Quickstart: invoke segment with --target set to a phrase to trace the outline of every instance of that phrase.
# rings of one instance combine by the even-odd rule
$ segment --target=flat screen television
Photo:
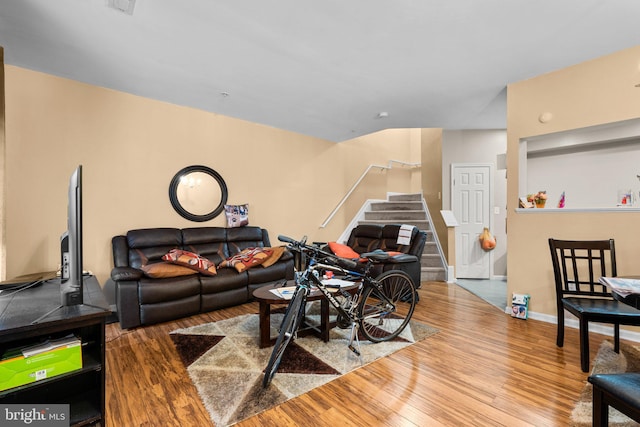
[[[79,165],[71,175],[68,188],[67,221],[67,230],[61,235],[61,267],[60,288],[61,300],[60,305],[32,322],[32,324],[40,323],[54,313],[66,307],[73,307],[84,305],[83,300],[83,247],[82,208],[82,165]]]
[[[69,181],[68,195],[67,228],[61,239],[61,251],[62,255],[61,266],[61,306],[70,306],[83,304],[83,254],[82,199],[82,165],[79,165],[72,174]]]

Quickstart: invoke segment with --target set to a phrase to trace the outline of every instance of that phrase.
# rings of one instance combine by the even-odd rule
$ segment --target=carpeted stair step
[[[365,220],[391,220],[395,221],[416,220],[426,220],[426,213],[422,210],[392,210],[388,211],[369,211],[365,212]]]
[[[442,268],[442,264],[440,256],[438,253],[429,254],[427,253],[423,253],[421,257],[421,267],[438,267]]]
[[[370,208],[373,211],[380,211],[403,210],[422,210],[423,206],[421,201],[407,201],[389,202],[386,201],[382,202],[375,202],[371,203]]]
[[[386,219],[388,220],[364,220],[358,221],[358,224],[376,224],[380,225],[391,224],[404,224],[413,225],[417,227],[418,229],[427,231],[428,234],[430,226],[428,220],[392,220]]]
[[[415,201],[421,202],[422,200],[422,194],[420,193],[415,193],[413,194],[401,194],[389,195],[388,197],[388,201],[393,202]]]
[[[437,246],[435,241],[427,241],[425,244],[424,251],[423,249],[423,254],[429,255],[431,254],[435,254],[439,255],[438,247]]]
[[[446,281],[446,270],[442,267],[421,267],[421,281]]]
[[[379,225],[392,224],[411,224],[427,234],[427,239],[421,259],[421,281],[445,281],[447,272],[445,268],[435,239],[435,235],[424,209],[422,194],[402,194],[388,195],[388,201],[372,202],[368,211],[364,215],[364,219],[359,221],[358,224],[375,224]]]

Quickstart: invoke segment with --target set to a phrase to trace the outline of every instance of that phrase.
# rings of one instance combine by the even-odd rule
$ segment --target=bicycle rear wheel
[[[268,387],[278,368],[285,350],[297,330],[304,312],[304,307],[308,290],[307,288],[298,288],[291,300],[288,306],[281,324],[279,334],[276,340],[273,350],[266,368],[264,372],[263,383],[263,388]]]
[[[378,285],[373,284],[365,287],[358,309],[358,315],[360,319],[360,329],[365,337],[372,342],[379,342],[391,340],[400,334],[407,325],[413,313],[417,300],[417,293],[415,285],[407,273],[397,270],[391,270],[383,273],[374,280]],[[392,303],[395,307],[388,305],[382,295]]]

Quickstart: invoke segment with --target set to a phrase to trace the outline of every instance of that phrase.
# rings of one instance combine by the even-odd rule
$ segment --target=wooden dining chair
[[[578,241],[557,240],[550,238],[549,243],[554,273],[557,308],[557,347],[564,347],[564,309],[576,316],[579,322],[581,368],[583,372],[588,372],[590,363],[589,354],[589,338],[588,323],[593,322],[614,324],[614,350],[619,353],[619,325],[640,325],[640,310],[615,299],[607,287],[598,282],[600,277],[617,277],[615,245],[613,239],[606,240]]]
[[[605,427],[609,425],[609,405],[636,421],[640,423],[640,373],[634,372],[625,372],[614,374],[596,374],[588,377],[588,381],[592,384],[593,388],[592,409],[592,427]],[[623,425],[630,425],[626,423]]]

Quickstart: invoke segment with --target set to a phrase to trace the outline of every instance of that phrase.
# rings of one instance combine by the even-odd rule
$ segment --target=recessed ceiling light
[[[389,116],[388,112],[379,112],[377,116],[377,118],[387,118]]]
[[[107,0],[107,5],[111,8],[132,16],[135,5],[136,0]]]

